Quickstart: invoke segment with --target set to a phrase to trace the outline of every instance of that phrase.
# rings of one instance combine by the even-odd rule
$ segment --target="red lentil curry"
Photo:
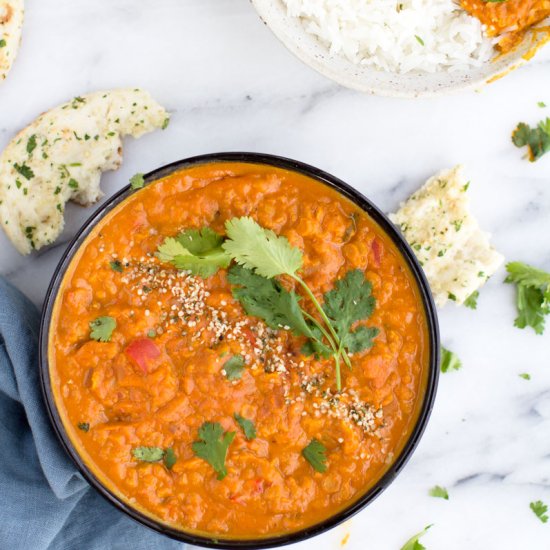
[[[183,169],[134,193],[96,226],[73,260],[65,276],[54,309],[50,335],[50,372],[55,399],[69,437],[91,470],[115,494],[149,516],[180,529],[218,538],[259,538],[287,533],[315,524],[351,504],[377,482],[402,449],[417,420],[427,380],[429,355],[425,313],[416,283],[399,251],[378,225],[359,208],[325,185],[293,172],[254,164],[214,163]],[[346,274],[362,288],[362,297],[336,306],[343,311],[363,301],[365,321],[353,322],[351,337],[365,336],[371,343],[348,343],[349,370],[342,362],[341,391],[336,388],[335,356],[306,350],[305,339],[282,324],[269,325],[238,292],[244,288],[228,281],[227,260],[198,276],[167,261],[177,233],[196,228],[194,243],[216,232],[222,241],[231,219],[246,220],[257,231],[273,230],[268,239],[304,256],[298,273],[319,303],[334,301]],[[260,301],[265,290],[287,298],[295,296],[309,327],[322,327],[320,314],[296,280],[285,275],[253,283],[269,284],[247,298]],[[247,271],[232,261],[230,269]]]
[[[489,36],[501,36],[497,48],[503,53],[507,53],[516,47],[523,39],[528,29],[550,17],[550,0],[502,0],[498,1],[478,0],[461,0],[462,7],[481,21],[486,27]],[[547,27],[544,32],[549,32]]]

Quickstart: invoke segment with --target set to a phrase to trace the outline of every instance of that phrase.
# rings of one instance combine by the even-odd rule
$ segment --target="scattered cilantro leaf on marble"
[[[401,550],[426,550],[425,546],[420,543],[419,539],[426,534],[426,533],[433,525],[428,525],[425,529],[414,535],[401,547]]]
[[[549,517],[547,513],[548,511],[548,506],[541,501],[530,502],[530,508],[533,512],[540,520],[542,522],[547,524]]]
[[[522,329],[528,326],[532,328],[536,334],[543,334],[545,326],[545,317],[550,314],[550,274],[544,271],[520,262],[512,262],[505,265],[508,272],[505,282],[516,284],[517,290],[516,304],[518,315],[515,320],[515,326]]]
[[[218,423],[205,422],[199,429],[198,436],[200,439],[192,444],[192,448],[195,455],[201,458],[210,464],[217,473],[217,479],[221,480],[226,477],[227,473],[225,462],[228,449],[235,436],[235,432],[228,432],[224,433],[222,426]]]
[[[531,380],[531,375],[528,373],[522,373],[518,375],[521,378],[525,380]]]
[[[461,362],[457,355],[453,352],[449,350],[442,346],[441,351],[441,372],[445,373],[454,370],[460,370],[462,366]]]
[[[519,123],[512,135],[512,140],[516,147],[522,147],[527,146],[529,153],[529,161],[534,162],[550,151],[550,117],[545,120],[540,122],[536,127],[532,128],[527,124],[523,123]]]
[[[447,489],[438,485],[437,485],[433,487],[429,490],[429,495],[436,498],[441,498],[449,501],[449,497]]]

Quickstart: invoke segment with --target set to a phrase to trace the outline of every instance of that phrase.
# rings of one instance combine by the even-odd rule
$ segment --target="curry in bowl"
[[[172,170],[138,190],[128,191],[74,244],[53,287],[47,331],[46,398],[66,446],[92,482],[142,522],[184,540],[266,540],[304,532],[354,511],[370,492],[389,481],[416,443],[431,407],[437,374],[437,326],[427,286],[409,250],[375,220],[381,214],[372,209],[370,214],[331,185],[274,160],[267,163],[222,161],[194,162]]]

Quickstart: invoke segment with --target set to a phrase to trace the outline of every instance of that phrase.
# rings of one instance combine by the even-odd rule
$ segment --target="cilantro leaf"
[[[518,315],[515,320],[515,326],[522,329],[528,326],[534,329],[536,334],[543,334],[545,326],[545,317],[550,314],[550,274],[539,269],[520,262],[512,262],[505,265],[508,272],[505,282],[516,284],[517,290],[517,295],[516,304]]]
[[[477,309],[477,302],[479,295],[479,291],[475,291],[464,301],[464,305],[469,308],[475,310]]]
[[[224,435],[222,426],[218,423],[204,422],[199,430],[198,436],[200,440],[193,443],[192,448],[195,455],[209,463],[217,473],[217,479],[222,480],[227,474],[225,463],[228,448],[235,436],[235,432],[226,432]]]
[[[294,275],[301,268],[303,256],[301,251],[297,247],[292,247],[286,237],[276,235],[273,231],[262,228],[256,221],[249,217],[242,217],[228,220],[225,225],[228,239],[223,244],[224,250],[239,264],[249,269],[254,270],[257,274],[267,278],[271,278],[281,274]]]
[[[323,473],[328,469],[326,464],[327,460],[326,455],[326,450],[325,446],[316,439],[312,439],[310,443],[302,450],[302,454],[305,458],[317,472]]]
[[[99,317],[89,323],[90,329],[91,329],[90,336],[91,339],[101,342],[110,342],[112,334],[117,325],[116,321],[113,317],[105,316],[103,317]]]
[[[547,514],[548,510],[548,506],[543,503],[542,501],[538,500],[538,501],[530,503],[530,508],[534,513],[540,520],[542,522],[547,524],[549,517]]]
[[[425,529],[418,533],[414,535],[401,547],[401,550],[426,550],[425,546],[422,545],[419,541],[420,538],[425,535],[428,530],[433,526],[429,524]]]
[[[353,353],[363,351],[372,347],[374,338],[378,335],[379,329],[361,326],[352,332],[351,327],[357,321],[369,319],[375,307],[375,300],[371,293],[373,287],[360,270],[352,270],[347,273],[344,278],[336,281],[334,288],[325,294],[323,308],[335,328],[343,347]]]
[[[525,380],[529,380],[531,379],[531,375],[528,373],[520,373],[518,376]]]
[[[132,190],[140,189],[144,187],[145,182],[143,173],[136,173],[135,175],[130,178],[130,185]]]
[[[223,237],[208,227],[203,227],[201,230],[191,229],[181,232],[176,238],[177,241],[182,244],[184,248],[192,254],[199,255],[211,252],[212,250],[220,248],[224,241]]]
[[[85,432],[88,432],[90,427],[90,424],[85,422],[81,422],[77,425],[79,429]]]
[[[14,163],[13,168],[20,174],[28,180],[32,179],[35,175],[32,169],[24,163],[22,164]]]
[[[145,462],[157,462],[161,460],[164,456],[164,450],[158,447],[154,447],[140,446],[132,449],[132,454],[137,460]]]
[[[245,418],[238,413],[234,413],[234,418],[239,425],[243,431],[247,440],[252,440],[256,438],[256,430],[254,424],[251,420]]]
[[[550,151],[550,117],[541,122],[534,128],[524,123],[519,123],[512,135],[512,142],[518,147],[528,146],[530,162],[534,162]]]
[[[250,269],[235,264],[229,269],[228,279],[231,284],[238,286],[232,290],[233,296],[241,303],[247,314],[263,319],[270,328],[277,329],[288,327],[295,335],[313,336],[310,328],[306,322],[302,311],[299,305],[299,298],[294,291],[289,292],[276,280],[266,278],[255,273]]]
[[[455,353],[443,347],[441,349],[441,372],[445,373],[452,370],[457,370],[461,369],[462,365],[461,361]]]
[[[437,498],[442,498],[449,501],[449,497],[447,489],[443,487],[437,485],[430,489],[429,494],[431,496]]]
[[[121,262],[119,260],[116,260],[109,262],[109,264],[112,270],[118,272],[122,272],[125,270],[124,269]]]
[[[157,256],[160,260],[172,263],[176,268],[189,271],[193,274],[206,278],[213,275],[221,268],[227,268],[230,262],[230,258],[222,247],[223,238],[211,229],[206,227],[201,230],[187,230],[182,232],[174,238],[166,238],[162,244],[158,247]]]
[[[228,380],[232,381],[240,379],[245,368],[245,363],[244,358],[240,355],[234,355],[223,364],[223,369]]]
[[[177,457],[173,449],[174,448],[167,448],[164,454],[164,457],[163,462],[165,466],[170,471],[177,461]]]

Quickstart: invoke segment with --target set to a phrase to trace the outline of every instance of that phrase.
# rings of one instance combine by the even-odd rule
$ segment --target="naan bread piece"
[[[489,241],[490,235],[481,230],[477,221],[470,211],[467,191],[469,186],[463,175],[462,167],[458,166],[449,170],[444,170],[428,180],[425,185],[402,204],[398,212],[390,215],[390,219],[398,226],[415,253],[428,279],[436,304],[441,307],[451,300],[460,305],[492,276],[503,262],[505,258],[491,246]]]
[[[116,170],[122,163],[122,137],[130,135],[136,138],[157,128],[165,128],[169,120],[167,112],[144,91],[137,89],[122,89],[89,94],[72,100],[43,114],[14,138],[0,156],[0,223],[15,246],[24,255],[53,242],[60,234],[64,225],[63,213],[66,202],[71,200],[85,206],[92,204],[102,196],[99,184],[102,171]]]
[[[18,51],[20,43],[24,16],[24,4],[23,0],[0,0],[0,82],[5,79],[14,61]]]

